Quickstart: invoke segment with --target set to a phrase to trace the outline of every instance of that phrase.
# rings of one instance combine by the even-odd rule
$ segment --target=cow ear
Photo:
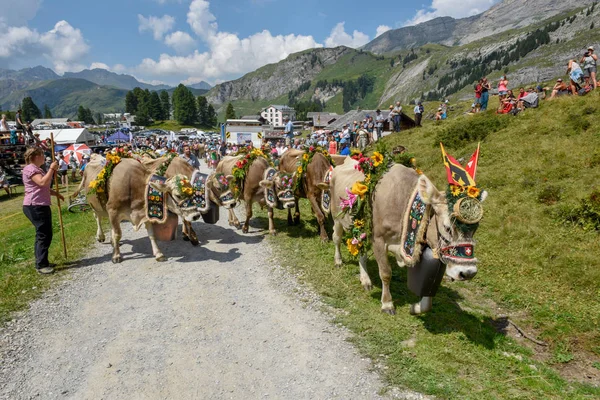
[[[324,191],[325,190],[329,190],[330,188],[330,184],[326,182],[321,182],[317,184],[318,188]]]
[[[438,198],[440,194],[431,181],[424,175],[420,175],[418,181],[418,191],[421,198],[425,204],[430,204],[434,202]]]
[[[153,181],[149,182],[149,184],[152,188],[160,192],[164,193],[169,192],[169,185],[168,185],[164,183],[156,182],[152,182]]]
[[[481,194],[480,201],[483,202],[487,199],[489,193],[488,192],[484,190]]]
[[[273,188],[274,182],[271,180],[270,180],[264,179],[266,180],[261,180],[259,183],[260,187],[267,189],[269,189]]]
[[[226,177],[228,182],[233,182],[234,178],[234,176],[232,175],[227,175]]]

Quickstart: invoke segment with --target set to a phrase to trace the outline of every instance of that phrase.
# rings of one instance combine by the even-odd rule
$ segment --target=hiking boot
[[[38,273],[46,275],[54,273],[54,267],[50,266],[46,267],[45,267],[37,269]]]

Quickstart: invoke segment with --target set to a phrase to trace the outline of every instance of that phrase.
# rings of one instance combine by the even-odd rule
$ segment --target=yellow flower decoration
[[[104,192],[104,188],[99,186],[99,187],[96,188],[97,193],[102,193]]]
[[[364,181],[366,183],[364,184],[369,184],[371,181],[371,174],[367,174]]]
[[[306,161],[310,160],[309,159],[309,155],[305,153],[303,156],[303,160]]]
[[[113,158],[112,156],[112,161],[115,165],[119,163],[120,163],[121,159],[119,156],[114,156]]]
[[[476,198],[478,197],[480,193],[480,189],[474,186],[469,186],[467,189],[467,194],[469,197]]]
[[[464,192],[464,188],[462,186],[456,185],[450,185],[450,189],[453,196],[456,197],[463,193]]]
[[[300,174],[302,174],[303,170],[301,166],[300,165],[297,169],[297,173]]]
[[[352,187],[351,192],[356,195],[360,196],[362,200],[367,192],[368,191],[368,187],[360,182],[355,182]]]
[[[375,151],[371,157],[371,158],[373,161],[373,166],[376,167],[377,167],[382,164],[384,160],[384,156],[380,153]]]
[[[352,239],[347,239],[347,242],[346,242],[348,250],[351,254],[353,256],[354,256],[358,255],[359,251],[359,248],[355,245],[352,243]]]
[[[359,229],[363,227],[365,223],[364,220],[358,219],[354,221],[354,227]]]
[[[328,151],[324,151],[323,154],[323,155],[327,157],[328,155],[329,157],[329,155]]]
[[[93,189],[97,189],[96,188],[98,184],[99,183],[95,180],[94,180],[90,182],[89,187],[89,188]]]

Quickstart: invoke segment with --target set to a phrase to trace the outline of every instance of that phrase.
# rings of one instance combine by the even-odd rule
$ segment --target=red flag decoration
[[[454,185],[467,186],[476,186],[474,178],[458,161],[448,154],[446,152],[444,148],[442,143],[440,143],[444,165],[445,165],[447,173],[447,178],[449,183]],[[472,167],[472,171],[476,171],[476,162],[474,162]],[[478,158],[478,152],[477,150],[475,154]],[[470,160],[473,161],[473,158]]]
[[[476,180],[476,176],[480,147],[480,142],[475,152],[472,156],[470,160],[467,164],[465,168],[467,172],[472,178],[474,182]]]

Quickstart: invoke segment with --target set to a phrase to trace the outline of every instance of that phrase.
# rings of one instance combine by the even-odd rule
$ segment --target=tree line
[[[155,91],[144,90],[138,87],[126,93],[125,104],[126,112],[136,116],[136,124],[141,125],[149,125],[151,121],[162,121],[171,119],[171,112],[174,119],[179,123],[185,125],[199,125],[212,127],[217,125],[217,115],[213,106],[207,102],[206,97],[202,96],[195,97],[193,93],[184,84],[179,84],[170,98],[167,91],[163,90],[159,93]]]

